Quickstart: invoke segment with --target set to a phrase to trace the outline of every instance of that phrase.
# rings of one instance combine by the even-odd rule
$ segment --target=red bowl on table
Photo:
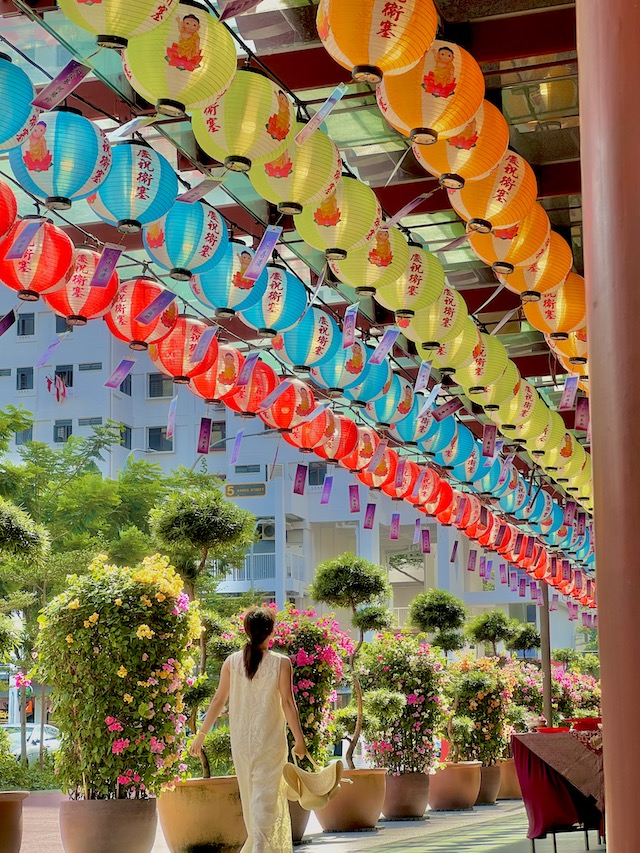
[[[537,727],[537,733],[555,733],[566,732],[570,731],[570,728],[566,727]]]
[[[586,718],[580,718],[575,720],[573,724],[574,731],[597,731],[601,722],[601,717],[590,717]]]

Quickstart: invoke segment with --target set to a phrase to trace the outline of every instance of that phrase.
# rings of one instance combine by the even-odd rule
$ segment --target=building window
[[[15,444],[18,446],[25,444],[33,440],[33,427],[31,426],[26,429],[15,433]]]
[[[56,333],[60,333],[73,332],[73,326],[68,325],[66,318],[55,314],[55,329]]]
[[[246,465],[235,465],[235,474],[259,474],[261,471],[261,464],[248,464]]]
[[[10,377],[11,375],[11,369],[9,368],[3,368],[1,369],[0,370],[0,377]]]
[[[132,446],[132,428],[123,424],[120,425],[121,435],[121,444],[125,449],[131,450]]]
[[[34,372],[33,367],[25,367],[16,369],[16,388],[18,391],[25,390],[33,390],[34,386]]]
[[[73,387],[73,365],[57,365],[55,369],[55,375],[63,380],[64,383],[67,388]]]
[[[211,423],[210,450],[215,451],[225,451],[226,446],[225,442],[226,438],[226,421],[221,421],[219,422],[215,421]]]
[[[159,452],[169,452],[173,451],[173,439],[166,436],[167,429],[165,425],[161,427],[149,427],[147,430],[147,448]]]
[[[126,395],[131,396],[132,392],[131,375],[129,374],[122,382],[119,387],[120,392]]]
[[[24,313],[17,316],[17,334],[19,337],[32,336],[35,334],[35,313]]]
[[[89,426],[98,426],[102,425],[103,421],[101,417],[91,417],[87,418],[82,418],[78,420],[78,425],[86,427]]]
[[[97,371],[102,370],[102,362],[92,362],[90,363],[80,363],[78,366],[79,371]]]
[[[54,422],[53,437],[54,443],[65,443],[72,434],[72,420],[59,420]]]
[[[327,472],[327,463],[323,462],[310,462],[308,470],[308,482],[310,486],[319,486],[323,485]]]
[[[152,373],[148,375],[148,396],[151,398],[156,398],[173,397],[174,391],[173,382],[171,378],[161,373]]]

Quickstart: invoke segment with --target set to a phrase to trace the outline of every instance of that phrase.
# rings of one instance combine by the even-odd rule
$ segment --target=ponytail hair
[[[264,607],[251,607],[244,616],[244,629],[249,639],[243,651],[243,658],[246,674],[249,679],[253,679],[261,662],[263,654],[259,647],[273,632],[275,625],[275,612],[271,609]]]

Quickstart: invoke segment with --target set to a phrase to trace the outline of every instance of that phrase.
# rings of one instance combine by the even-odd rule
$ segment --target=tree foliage
[[[517,629],[514,625],[514,621],[509,618],[503,610],[493,610],[479,614],[471,620],[466,629],[467,635],[475,644],[487,643],[491,645],[494,656],[498,656],[497,647],[499,642],[507,642],[513,638]]]
[[[409,622],[423,633],[432,634],[432,643],[444,652],[460,650],[465,645],[461,631],[468,613],[462,601],[452,593],[446,590],[433,588],[413,598],[409,613]]]
[[[540,635],[534,624],[525,623],[520,623],[514,620],[513,630],[514,630],[513,636],[506,641],[505,646],[511,651],[520,651],[525,652],[529,650],[540,648],[541,640]]]

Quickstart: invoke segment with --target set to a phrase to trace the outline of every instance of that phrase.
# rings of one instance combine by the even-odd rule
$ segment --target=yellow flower
[[[125,678],[128,673],[127,669],[126,669],[122,664],[117,672],[117,675],[121,678]]]
[[[130,694],[126,693],[123,697],[124,701],[129,704],[133,702],[133,698]]]
[[[141,595],[140,600],[148,607],[152,607],[152,603],[150,599],[145,595]]]
[[[90,628],[91,624],[88,620],[84,620],[84,624],[83,622],[85,628]]]
[[[74,638],[72,634],[68,634],[66,638],[67,643],[71,644],[74,642]]]
[[[115,603],[117,606],[121,606],[122,604],[122,599],[118,598],[116,600],[115,598]]]
[[[73,610],[78,609],[80,605],[78,597],[71,602],[69,603],[68,608]]]
[[[162,592],[158,592],[155,597],[157,600],[157,601],[161,602],[165,600],[167,598],[166,597]]]
[[[143,624],[138,627],[136,634],[139,639],[147,638],[150,639],[156,634],[147,624]]]
[[[99,619],[99,614],[95,612],[90,616],[88,621],[93,624],[95,624]]]

